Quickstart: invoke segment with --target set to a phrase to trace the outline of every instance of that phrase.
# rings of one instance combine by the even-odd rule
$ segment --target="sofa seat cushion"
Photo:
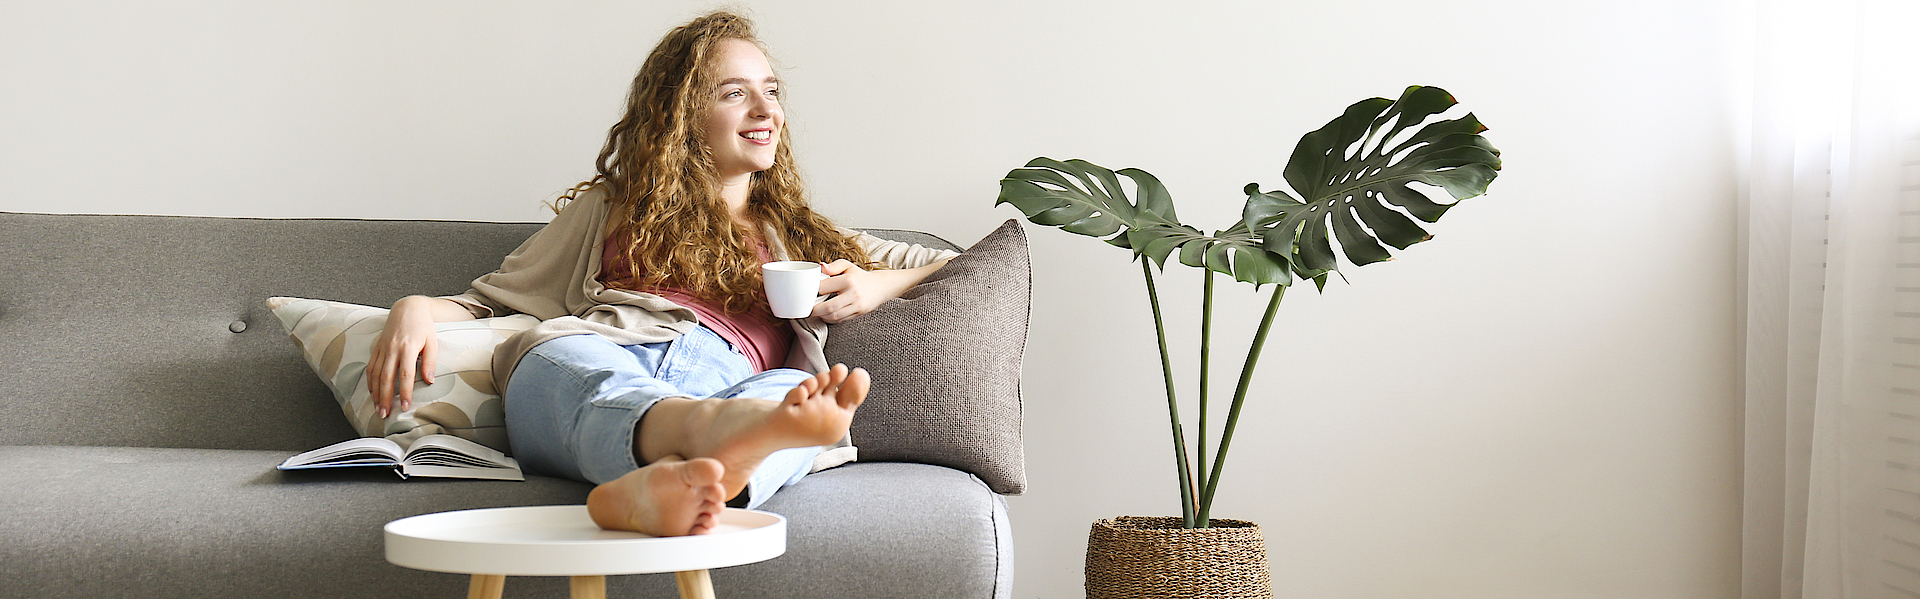
[[[525,482],[405,479],[379,468],[284,472],[273,469],[288,454],[275,451],[0,445],[0,539],[0,559],[9,573],[0,579],[0,597],[55,597],[152,596],[388,597],[405,598],[456,596],[467,586],[466,576],[404,569],[384,562],[383,524],[415,514],[488,507],[582,503],[589,487],[578,482],[532,476]],[[767,507],[790,517],[788,555],[768,562],[714,572],[716,585],[740,596],[833,597],[842,589],[874,584],[938,590],[894,596],[993,596],[1006,590],[971,588],[1010,574],[1011,552],[1005,534],[1004,501],[971,476],[945,468],[912,464],[857,464],[817,474],[781,492]],[[671,575],[610,578],[609,594],[634,597],[673,592]],[[507,597],[566,597],[566,580],[557,578],[513,578],[507,585]],[[808,577],[821,562],[871,575]]]
[[[1010,597],[1014,555],[1006,502],[978,477],[950,468],[912,463],[856,463],[811,474],[795,485],[783,489],[761,508],[789,518],[787,554],[765,563],[713,571],[715,589],[726,589],[725,596],[811,598],[880,597]],[[822,572],[843,573],[823,577]]]

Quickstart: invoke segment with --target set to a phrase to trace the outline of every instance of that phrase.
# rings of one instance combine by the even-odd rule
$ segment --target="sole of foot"
[[[726,468],[720,461],[707,458],[695,458],[690,460],[663,459],[596,487],[588,496],[587,505],[590,518],[603,529],[632,531],[657,536],[679,536],[703,534],[713,529],[728,497],[721,483]]]

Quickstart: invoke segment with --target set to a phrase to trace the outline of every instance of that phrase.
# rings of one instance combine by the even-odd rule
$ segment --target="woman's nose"
[[[751,104],[750,116],[758,118],[770,118],[779,113],[780,107],[777,99],[762,94],[756,96],[757,100]]]

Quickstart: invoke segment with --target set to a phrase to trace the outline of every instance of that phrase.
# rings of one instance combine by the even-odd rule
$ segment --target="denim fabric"
[[[522,358],[513,373],[504,397],[510,443],[515,457],[527,472],[601,484],[639,468],[633,449],[638,422],[652,405],[670,396],[693,399],[751,397],[779,400],[811,375],[795,369],[776,369],[754,374],[746,358],[704,325],[670,342],[622,346],[594,334],[564,336],[537,345]],[[747,487],[748,507],[757,507],[781,487],[797,482],[808,473],[821,447],[786,449],[770,455],[756,470]]]

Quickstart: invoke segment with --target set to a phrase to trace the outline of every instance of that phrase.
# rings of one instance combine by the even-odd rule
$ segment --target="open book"
[[[417,438],[406,451],[389,439],[374,437],[352,439],[290,457],[277,467],[282,470],[368,466],[392,467],[403,478],[414,476],[489,479],[523,481],[524,477],[516,461],[501,452],[456,436],[437,434]]]

